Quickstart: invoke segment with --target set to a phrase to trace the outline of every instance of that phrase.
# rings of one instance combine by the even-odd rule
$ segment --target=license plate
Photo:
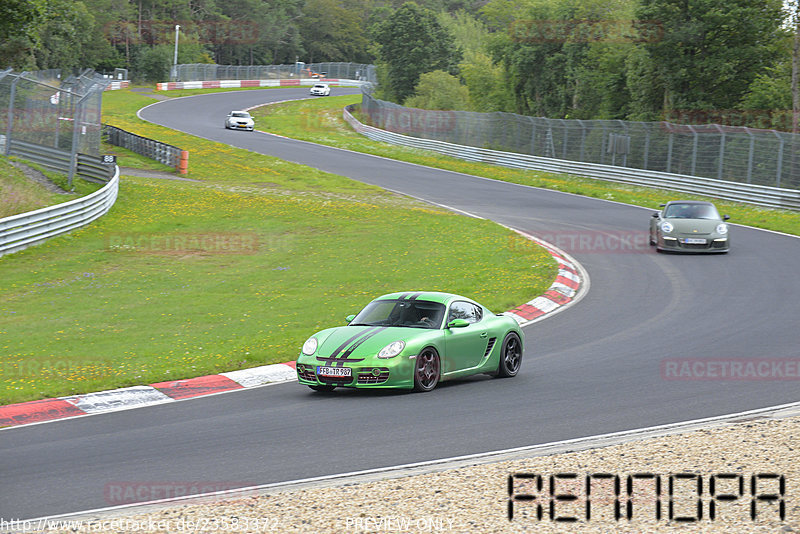
[[[317,366],[317,375],[327,377],[352,377],[352,369],[347,367],[331,367]]]
[[[705,244],[707,243],[706,239],[702,238],[687,238],[682,241],[686,244]]]

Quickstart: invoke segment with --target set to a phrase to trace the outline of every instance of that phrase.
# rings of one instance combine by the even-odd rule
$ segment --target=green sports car
[[[657,251],[728,253],[730,245],[729,227],[725,222],[730,218],[726,215],[721,218],[713,203],[702,201],[672,201],[661,205],[664,210],[653,214],[650,220],[650,245],[656,246]]]
[[[473,300],[457,295],[438,292],[402,292],[385,295],[375,299],[356,315],[347,317],[348,326],[330,328],[314,334],[304,344],[296,365],[299,383],[318,391],[330,391],[337,387],[413,389],[417,391],[431,391],[441,381],[483,373],[499,377],[513,377],[519,372],[523,351],[523,335],[517,322],[511,317],[494,314]]]

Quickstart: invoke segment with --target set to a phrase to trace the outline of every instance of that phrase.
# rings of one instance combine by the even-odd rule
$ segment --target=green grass
[[[7,159],[0,159],[0,213],[0,218],[6,217],[31,211],[73,200],[97,190],[101,185],[85,181],[76,176],[73,181],[73,186],[69,189],[68,182],[68,176],[45,168],[37,164],[14,157]],[[61,194],[50,191],[43,186],[31,180],[20,170],[9,163],[9,159],[14,161],[23,162],[28,166],[40,171],[55,184],[71,194]]]
[[[190,149],[190,175],[201,183],[122,177],[118,200],[109,213],[83,229],[0,259],[0,304],[0,404],[184,378],[295,359],[304,340],[317,329],[339,324],[375,296],[391,291],[422,289],[450,291],[474,297],[496,311],[510,309],[547,289],[555,274],[555,262],[540,248],[491,222],[462,216],[355,181],[144,123],[131,115],[139,106],[153,101],[126,91],[114,91],[104,95],[105,120],[133,132]],[[122,154],[119,163],[126,166],[132,156]]]
[[[2,201],[0,205],[0,218],[31,211],[76,198],[78,195],[63,195],[51,192],[44,187],[30,180],[19,170],[3,159],[0,163],[0,197]]]
[[[361,103],[361,95],[337,96],[265,106],[251,111],[259,128],[285,136],[420,164],[489,178],[658,209],[659,204],[678,197],[688,199],[711,200],[716,204],[721,212],[731,216],[731,222],[800,235],[800,214],[794,211],[763,208],[746,204],[645,187],[630,186],[594,179],[535,171],[520,170],[485,164],[468,162],[432,152],[372,141],[352,130],[342,119],[342,108],[349,104]]]

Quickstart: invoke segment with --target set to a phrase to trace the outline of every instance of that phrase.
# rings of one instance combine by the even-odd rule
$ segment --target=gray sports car
[[[661,204],[662,211],[654,213],[650,221],[650,245],[656,246],[657,251],[728,253],[730,244],[729,227],[725,222],[730,218],[726,215],[721,217],[713,204],[709,202],[699,201],[671,201],[666,204]]]

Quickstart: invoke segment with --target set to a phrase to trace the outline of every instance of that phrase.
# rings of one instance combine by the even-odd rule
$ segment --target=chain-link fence
[[[63,78],[58,70],[15,73],[10,70],[0,71],[0,151],[7,155],[12,152],[15,142],[37,145],[70,153],[74,164],[75,154],[79,153],[95,156],[100,155],[102,94],[109,81],[89,69],[78,74]]]
[[[702,125],[685,125],[666,122],[639,122],[616,120],[573,120],[532,117],[500,112],[484,113],[457,111],[437,111],[408,108],[389,102],[378,100],[364,93],[361,109],[373,126],[398,133],[457,144],[580,162],[595,163],[793,189],[800,189],[800,135],[785,132],[708,124]]]
[[[301,63],[285,65],[250,65],[183,64],[174,66],[171,78],[174,81],[189,81],[279,79],[304,78],[312,78],[319,77],[367,81],[375,83],[376,79],[374,65],[368,64],[337,62],[328,63]]]

